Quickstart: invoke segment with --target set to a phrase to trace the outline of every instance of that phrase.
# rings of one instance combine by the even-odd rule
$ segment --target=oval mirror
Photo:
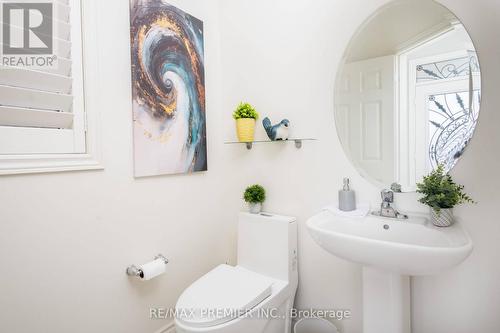
[[[414,191],[420,179],[441,164],[448,171],[452,169],[462,155],[473,134],[478,118],[481,98],[480,69],[474,45],[465,28],[453,13],[443,6],[431,0],[403,0],[389,3],[374,14],[359,28],[346,50],[336,81],[335,94],[335,116],[338,135],[346,154],[361,174],[379,186],[389,187],[394,183],[400,184],[403,191]]]

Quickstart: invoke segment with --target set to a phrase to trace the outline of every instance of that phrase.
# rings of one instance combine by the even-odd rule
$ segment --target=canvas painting
[[[130,0],[131,38],[134,160],[135,177],[195,172],[207,170],[206,115],[205,102],[203,22],[175,7],[159,0]]]

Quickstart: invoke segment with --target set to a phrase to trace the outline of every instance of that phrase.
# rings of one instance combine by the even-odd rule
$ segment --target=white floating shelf
[[[275,141],[267,140],[256,140],[251,142],[229,141],[225,142],[225,144],[244,144],[248,150],[251,150],[254,144],[267,143],[280,143],[284,144],[285,143],[294,142],[296,148],[299,149],[302,147],[302,142],[305,141],[315,141],[318,139],[308,138],[290,138],[287,140],[279,140]]]

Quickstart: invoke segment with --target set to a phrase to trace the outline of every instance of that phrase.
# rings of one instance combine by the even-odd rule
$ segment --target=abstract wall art
[[[205,101],[203,22],[179,9],[160,0],[130,0],[132,82],[134,153],[134,168],[136,177],[167,174],[188,173],[207,170],[206,114]]]

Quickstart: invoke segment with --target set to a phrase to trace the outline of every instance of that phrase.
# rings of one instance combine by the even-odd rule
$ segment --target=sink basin
[[[414,215],[405,220],[398,220],[370,215],[362,218],[349,218],[337,216],[328,211],[323,211],[310,218],[307,222],[308,230],[315,241],[331,254],[362,265],[363,315],[363,333],[411,333],[411,307],[410,276],[437,274],[459,264],[469,256],[472,250],[472,241],[463,228],[457,223],[449,227],[443,228],[434,227],[426,216]]]
[[[402,275],[427,275],[436,274],[459,264],[467,258],[471,252],[473,247],[471,239],[462,227],[457,223],[449,227],[443,228],[436,227],[424,216],[412,216],[405,220],[397,220],[369,215],[363,218],[349,218],[337,216],[328,211],[323,211],[310,218],[307,222],[308,230],[315,241],[327,251],[341,258],[367,266]]]

